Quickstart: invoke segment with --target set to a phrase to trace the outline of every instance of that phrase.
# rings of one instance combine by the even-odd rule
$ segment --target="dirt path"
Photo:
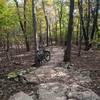
[[[100,95],[100,51],[95,51],[91,50],[87,52],[83,51],[82,52],[81,57],[78,57],[77,54],[77,47],[73,47],[72,50],[72,57],[71,55],[72,62],[70,63],[73,63],[75,67],[79,69],[79,68],[84,69],[88,71],[89,69],[93,83],[91,84],[90,88],[94,91],[99,95]],[[28,84],[30,85],[24,85],[19,82],[16,82],[18,83],[12,81],[6,80],[1,76],[1,74],[0,75],[0,82],[1,80],[0,87],[0,100],[7,100],[4,98],[9,98],[6,96],[5,95],[14,93],[20,91],[20,90],[25,91],[31,91],[32,87],[31,86],[33,85]],[[57,67],[63,67],[59,64],[63,62],[63,57],[64,53],[63,55],[64,48],[60,47],[58,47],[54,46],[54,47],[47,48],[50,50],[51,54],[51,60],[48,62],[42,65],[41,68],[45,69],[45,68],[49,71],[48,69],[54,67],[54,68]],[[27,55],[29,54],[29,56],[22,59],[22,64],[20,61],[21,65],[17,64],[19,65],[14,64],[16,65],[13,64],[13,66],[5,66],[7,67],[2,66],[0,69],[0,73],[1,73],[12,71],[16,69],[29,69],[31,65],[34,61],[33,60],[33,52],[28,52],[28,54],[24,54]],[[4,99],[1,99],[2,98]]]
[[[78,52],[78,48],[75,46],[73,46],[72,49],[71,59],[72,63],[76,66],[74,67],[81,68],[90,70],[92,69],[93,71],[95,67],[95,69],[100,69],[100,51],[98,50],[91,50],[87,52],[83,51],[81,52],[81,56],[79,57],[77,56]],[[29,51],[31,52],[27,52],[20,54],[12,56],[10,63],[10,66],[7,59],[4,59],[1,63],[0,61],[1,68],[0,66],[0,70],[4,69],[6,70],[7,68],[11,70],[16,69],[25,68],[29,67],[28,68],[34,63],[34,59],[33,55],[34,55],[33,51]],[[57,46],[52,46],[48,48],[50,50],[51,54],[51,60],[47,63],[45,63],[45,66],[55,66],[59,63],[63,61],[64,49],[64,48]],[[5,65],[5,69],[4,67]]]
[[[74,67],[90,70],[100,70],[100,51],[98,50],[94,50],[84,51],[82,50],[80,58],[78,55],[77,57],[78,53],[78,49],[75,45],[72,49],[71,54],[72,52],[71,57],[71,63],[72,63],[76,66]],[[59,47],[54,46],[53,48],[52,46],[51,53],[51,59],[47,64],[46,62],[45,66],[53,66],[51,67],[56,66],[58,66],[56,65],[63,62],[64,50],[64,48],[57,46]]]
[[[57,64],[62,62],[63,60],[63,49],[60,47],[53,47],[50,49],[51,55],[51,60],[43,65],[41,66],[49,67],[53,67],[57,66]]]
[[[49,87],[49,84],[55,84],[55,82],[57,82],[61,85],[61,84],[65,85],[66,84],[67,86],[76,82],[78,85],[79,83],[81,87],[82,86],[88,89],[88,88],[91,89],[99,95],[100,91],[100,85],[98,83],[100,82],[95,78],[99,76],[98,75],[96,77],[93,70],[93,66],[90,67],[92,68],[91,69],[87,66],[90,66],[90,63],[89,63],[85,61],[88,61],[93,62],[93,58],[94,58],[95,58],[96,53],[95,52],[89,53],[92,51],[86,52],[82,51],[82,53],[81,57],[78,57],[77,54],[77,49],[75,52],[75,48],[73,51],[72,49],[72,62],[70,62],[74,64],[71,70],[65,69],[61,64],[63,60],[63,53],[64,49],[60,47],[52,47],[52,49],[49,48],[49,49],[51,53],[51,60],[47,63],[44,64],[35,70],[34,72],[34,69],[31,73],[27,74],[24,76],[27,81],[33,84],[34,83],[36,83],[38,87],[39,92],[39,96],[43,98],[40,100],[49,100],[47,99],[43,99],[48,97],[48,94],[51,98],[53,95],[55,99],[56,94],[54,93],[53,92],[54,91],[52,90],[57,88],[57,91],[62,89],[58,89],[57,85],[54,85],[54,88],[51,88],[52,86]],[[41,85],[45,87],[43,87],[41,89]],[[52,95],[51,97],[50,95],[51,93],[53,93]],[[59,99],[62,100],[67,100],[65,99]],[[94,64],[96,64],[96,63],[94,60]],[[99,60],[97,59],[96,59],[97,62]],[[49,99],[52,100],[56,100],[54,99]],[[64,93],[62,94],[66,93],[62,90]],[[92,74],[91,71],[89,70],[92,70]],[[81,67],[82,65],[84,67]],[[65,87],[64,90],[66,90]],[[25,92],[28,93],[28,91]],[[61,93],[61,91],[60,92],[57,93]],[[73,69],[76,68],[75,70]],[[85,71],[82,70],[84,69]],[[88,76],[91,75],[93,76]],[[62,87],[63,86],[59,86],[61,87]],[[31,86],[30,89],[32,88]],[[47,86],[47,91],[46,89]],[[92,59],[92,55],[93,57]],[[99,58],[98,56],[97,58]],[[80,59],[80,63],[79,61]],[[85,65],[86,62],[86,66]],[[79,66],[80,64],[81,66]],[[80,72],[79,70],[80,68]],[[97,70],[99,70],[98,68]],[[95,73],[97,74],[97,72]],[[91,80],[92,78],[92,82]],[[79,90],[81,90],[80,88]],[[92,100],[91,98],[90,100]],[[98,63],[99,65],[99,62]],[[79,65],[78,64],[79,62]],[[28,89],[29,91],[29,88]],[[51,90],[48,90],[49,89]]]
[[[78,52],[77,47],[73,47],[71,53],[72,51],[71,58],[71,63],[75,65],[73,66],[76,67],[78,69],[86,70],[90,72],[90,76],[93,82],[93,84],[92,82],[90,88],[94,91],[99,95],[100,95],[100,52],[99,50],[95,50],[83,51],[82,49],[81,56],[79,57],[77,56]],[[56,67],[54,66],[58,67],[62,67],[60,65],[61,62],[62,64],[64,52],[64,48],[60,47],[53,47],[52,50],[51,54],[51,58],[50,62],[47,63],[43,66],[41,67]]]

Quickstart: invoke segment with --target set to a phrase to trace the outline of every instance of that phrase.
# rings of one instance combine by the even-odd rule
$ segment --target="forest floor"
[[[9,59],[13,59],[12,60],[8,62],[3,56],[3,54],[1,51],[0,56],[2,56],[3,60],[0,65],[1,65],[0,70],[0,100],[7,100],[7,99],[9,96],[10,95],[17,92],[18,91],[22,90],[24,91],[28,90],[29,91],[31,90],[31,86],[29,83],[27,86],[22,84],[23,83],[17,82],[16,82],[6,79],[6,77],[7,73],[8,73],[15,70],[26,69],[31,68],[31,65],[34,63],[33,58],[33,51],[29,51],[31,52],[24,52],[24,54],[18,54],[14,56],[11,58]],[[79,57],[77,56],[78,52],[78,48],[75,46],[72,47],[71,63],[75,65],[73,66],[77,69],[81,68],[81,69],[85,70],[90,71],[90,76],[92,80],[91,86],[88,87],[90,88],[96,93],[100,96],[100,50],[94,50],[84,51],[82,50],[81,52],[81,56]],[[50,50],[51,54],[51,58],[50,62],[44,64],[41,66],[45,66],[46,68],[55,67],[60,67],[60,66],[63,61],[63,57],[64,53],[63,54],[64,48],[62,47],[56,46],[52,46],[46,49]],[[4,67],[3,65],[4,63]]]

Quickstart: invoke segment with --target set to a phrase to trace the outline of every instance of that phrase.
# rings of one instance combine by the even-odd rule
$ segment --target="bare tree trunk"
[[[56,18],[57,18],[57,11],[54,7],[56,16],[55,19],[56,23],[54,24],[56,24],[55,31],[55,43],[57,46],[58,42],[58,33],[57,35],[58,31],[58,22]]]
[[[48,20],[45,9],[44,1],[42,0],[42,5],[45,18],[46,24],[46,37],[47,47],[49,44],[48,34],[49,26]]]
[[[51,26],[49,24],[49,40],[51,46],[52,44],[52,39],[51,30]]]
[[[26,47],[27,51],[30,51],[29,43],[26,33],[26,0],[24,0],[24,28],[23,32],[24,34]]]
[[[7,50],[6,50],[8,53],[9,49],[9,33],[7,33]]]
[[[57,24],[58,22],[56,20],[56,27],[55,38],[56,44],[58,44],[58,35],[57,37],[58,29],[58,25]]]
[[[33,22],[32,20],[33,24],[33,34],[34,38],[33,36],[34,40],[34,43],[33,41],[34,44],[33,43],[34,46],[34,53],[35,55],[34,56],[35,64],[38,64],[36,55],[37,49],[36,36],[37,29],[37,25],[35,13],[35,9],[34,11],[35,7],[34,0],[32,0],[32,14]]]
[[[79,24],[78,22],[77,29],[76,40],[76,45],[78,45],[79,35]]]
[[[69,17],[68,29],[67,42],[66,48],[64,54],[64,62],[70,62],[71,50],[71,42],[72,38],[73,26],[73,19],[74,5],[74,0],[70,0],[70,4]]]
[[[18,2],[17,0],[14,0],[16,5],[18,17],[19,17],[19,22],[24,36],[26,48],[28,52],[30,49],[28,39],[26,33],[26,13],[25,15],[26,11],[26,0],[24,0],[24,9],[23,7],[24,11],[24,25],[23,25],[20,15],[19,7]]]
[[[87,37],[89,37],[90,30],[89,32],[90,24],[90,0],[88,0],[87,4],[88,2],[88,9],[87,14],[88,12],[87,21],[86,29],[87,33]]]
[[[39,39],[39,43],[42,43],[42,31],[41,20],[40,23],[40,30]]]
[[[83,35],[82,34],[82,29],[81,22],[81,18],[80,21],[80,31],[79,42],[79,46],[78,44],[79,48],[78,51],[79,49],[78,53],[78,56],[82,55],[81,54],[81,47]]]
[[[60,32],[60,46],[62,43],[62,10],[63,4],[61,0],[60,2],[61,4],[59,14],[59,20]]]
[[[82,5],[83,1],[82,0],[78,0],[79,13],[80,15],[81,22],[83,33],[84,38],[85,42],[85,50],[88,50],[89,48],[89,37],[88,39],[87,34],[85,28],[83,16],[83,9]]]
[[[97,23],[98,17],[99,4],[99,0],[96,0],[96,11],[93,13],[95,13],[94,16],[92,29],[91,37],[89,38],[91,38],[91,42],[93,40],[95,32],[96,32]]]

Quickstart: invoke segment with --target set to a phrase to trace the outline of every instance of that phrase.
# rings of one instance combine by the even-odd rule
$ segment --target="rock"
[[[27,74],[23,76],[23,79],[24,77],[27,82],[28,83],[34,83],[39,84],[39,81],[37,76],[32,73],[33,74]]]
[[[1,89],[0,91],[0,96],[4,95],[3,94],[3,91]]]
[[[30,96],[21,91],[21,92],[15,94],[8,99],[10,100],[33,100],[33,98]],[[36,99],[34,99],[34,100],[35,100]]]
[[[37,83],[38,84],[46,82],[59,81],[67,81],[65,80],[69,81],[67,80],[72,79],[67,70],[63,68],[55,67],[57,68],[41,68],[43,67],[39,68],[37,70],[36,69],[34,73],[34,71],[29,74],[24,75],[23,77],[26,77],[24,78],[28,81],[26,82]]]
[[[66,94],[70,100],[70,98],[73,100],[73,99],[78,100],[100,100],[100,97],[91,90],[84,87],[80,86],[75,83],[73,84],[72,84],[67,92],[67,94]]]
[[[89,71],[75,70],[73,66],[70,70],[70,71],[64,68],[60,67],[54,67],[56,68],[50,67],[41,67],[37,69],[38,70],[33,71],[30,73],[23,76],[26,80],[27,82],[39,84],[47,82],[58,81],[63,82],[67,84],[69,84],[76,81],[77,82],[82,85],[85,85],[91,82],[90,74]]]
[[[74,67],[70,69],[70,71],[64,68],[58,67],[41,67],[35,70],[36,71],[31,71],[30,73],[23,76],[27,81],[33,83],[37,83],[37,88],[36,93],[34,92],[36,97],[35,98],[39,98],[36,100],[100,100],[100,99],[91,89],[85,88],[86,84],[88,85],[91,81],[90,75],[89,71],[83,70],[77,69],[79,70],[74,70]],[[22,100],[20,99],[15,99],[16,100]],[[34,98],[34,97],[34,93],[32,97]],[[13,99],[11,99],[11,100],[15,100]],[[32,99],[35,100],[37,99]],[[28,100],[30,100],[29,98]]]
[[[82,85],[92,82],[91,78],[90,77],[90,71],[83,70],[79,69],[75,70],[72,70],[71,73],[76,81],[80,84]]]
[[[57,82],[55,83],[48,83],[40,84],[39,89],[39,100],[67,100],[66,97],[65,93],[66,89],[66,85],[64,84],[62,84]]]
[[[95,51],[92,49],[93,48],[89,49],[89,52],[93,53]]]

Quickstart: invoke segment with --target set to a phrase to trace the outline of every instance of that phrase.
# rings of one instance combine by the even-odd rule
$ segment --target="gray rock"
[[[50,82],[58,80],[58,81],[61,80],[65,81],[72,78],[69,77],[71,77],[67,71],[65,70],[67,69],[57,67],[55,68],[46,68],[40,67],[42,68],[38,68],[37,71],[36,69],[34,73],[34,71],[29,74],[27,74],[23,76],[27,81],[28,82],[32,82],[30,83],[34,82],[32,83],[37,83],[40,84],[38,83]]]
[[[21,92],[15,94],[8,99],[11,100],[34,100],[36,99],[32,99],[32,97],[28,95],[21,91]]]
[[[66,85],[58,83],[44,83],[46,84],[41,84],[39,87],[39,100],[67,100],[66,97],[65,93],[66,89]]]
[[[70,86],[68,91],[67,92],[68,97],[73,99],[80,100],[100,100],[100,97],[91,90],[84,87],[80,86],[75,83]]]
[[[34,98],[33,100],[36,100],[37,97],[35,96],[38,95],[39,100],[100,100],[100,98],[98,97],[98,95],[95,94],[93,91],[87,88],[83,87],[83,86],[85,86],[85,84],[87,84],[88,83],[91,82],[90,73],[88,71],[85,70],[83,71],[83,70],[74,70],[74,68],[70,69],[70,71],[67,70],[63,68],[60,68],[60,67],[55,67],[55,68],[54,67],[41,67],[41,68],[39,68],[34,71],[34,70],[29,73],[23,76],[22,76],[25,77],[25,78],[28,82],[31,82],[31,83],[37,83],[37,87],[38,88],[34,97],[34,93],[35,93],[34,90],[33,91],[34,93],[32,94],[33,96],[31,96],[31,98],[33,97]],[[15,100],[31,100],[31,99],[15,99]],[[14,99],[10,99],[10,100],[14,100]],[[25,96],[24,96],[25,97]],[[30,97],[30,96],[29,96]],[[38,100],[38,99],[37,99]]]

